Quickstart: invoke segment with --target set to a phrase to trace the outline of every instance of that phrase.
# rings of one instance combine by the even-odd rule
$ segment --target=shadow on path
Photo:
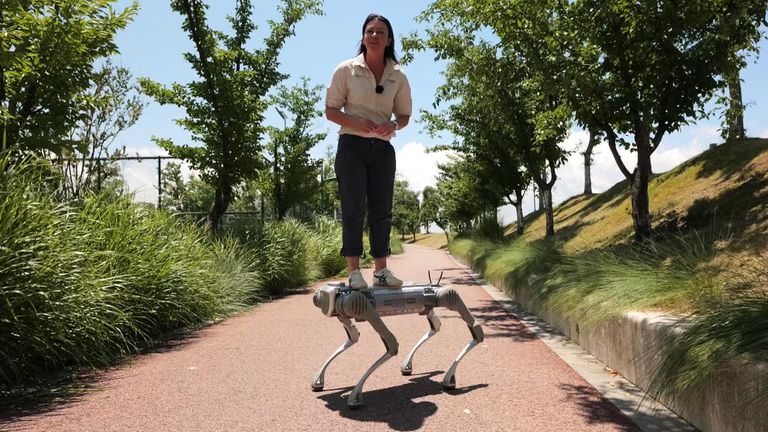
[[[495,301],[484,301],[486,306],[471,308],[471,312],[480,323],[484,329],[486,338],[509,338],[516,342],[529,342],[538,340],[537,336],[512,314],[502,307]]]
[[[435,371],[427,373],[416,375],[406,383],[398,386],[369,391],[362,391],[363,407],[357,410],[350,410],[347,404],[347,397],[352,387],[334,389],[319,396],[330,410],[336,411],[343,417],[363,422],[371,422],[386,423],[391,430],[410,431],[419,429],[423,426],[426,419],[436,413],[438,408],[435,403],[428,401],[416,401],[416,399],[445,392],[452,395],[464,394],[480,388],[487,387],[489,384],[481,384],[465,387],[458,387],[453,390],[445,391],[440,382],[434,381],[430,378],[443,373],[443,371]]]
[[[581,414],[589,424],[613,424],[619,427],[621,431],[630,432],[642,432],[639,428],[627,420],[625,416],[614,406],[603,398],[603,397],[597,390],[590,386],[582,385],[562,384],[558,387],[566,393],[566,400],[574,403],[581,409]]]

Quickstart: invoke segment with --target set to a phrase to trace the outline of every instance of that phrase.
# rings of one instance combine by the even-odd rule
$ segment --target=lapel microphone
[[[384,87],[381,85],[377,85],[375,89],[375,91],[377,94],[381,94],[384,90]]]

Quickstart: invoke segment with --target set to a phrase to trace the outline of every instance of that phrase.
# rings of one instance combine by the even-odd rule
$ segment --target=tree
[[[114,66],[108,59],[97,72],[92,75],[90,88],[77,96],[78,104],[73,108],[79,110],[78,120],[68,135],[69,141],[79,143],[78,147],[64,150],[60,162],[60,166],[63,182],[62,186],[63,198],[78,200],[87,192],[97,192],[107,183],[114,182],[120,173],[113,161],[125,154],[125,150],[112,148],[115,138],[122,132],[137,122],[144,108],[144,103],[138,93],[128,69]]]
[[[175,144],[167,139],[156,139],[157,143],[172,155],[187,161],[202,174],[203,179],[215,187],[215,195],[208,217],[207,230],[214,231],[218,227],[222,216],[234,198],[235,188],[246,179],[256,179],[259,170],[263,168],[262,143],[264,112],[268,106],[267,92],[287,76],[279,72],[278,55],[287,38],[293,35],[295,25],[307,14],[321,13],[319,0],[284,0],[279,10],[282,22],[269,21],[271,31],[264,41],[263,49],[250,50],[246,47],[256,27],[251,19],[252,9],[250,0],[236,0],[235,15],[228,18],[233,28],[232,35],[213,30],[207,26],[205,11],[208,7],[200,0],[171,0],[171,8],[184,17],[183,27],[195,46],[195,52],[184,55],[201,80],[184,85],[177,84],[167,87],[145,78],[140,81],[143,90],[161,104],[172,104],[185,108],[187,116],[178,123],[191,132],[194,140],[203,143],[202,148]]]
[[[469,232],[473,225],[473,221],[490,210],[495,211],[499,203],[498,195],[492,190],[487,187],[492,183],[477,175],[479,164],[468,155],[452,157],[448,163],[438,165],[440,172],[438,179],[437,187],[441,205],[441,210],[438,219],[444,221],[441,228],[459,235]]]
[[[180,163],[168,162],[162,170],[162,179],[161,202],[163,203],[163,207],[173,212],[181,212],[186,211],[184,202],[188,196],[188,185],[183,176],[181,171],[181,167]]]
[[[759,25],[765,22],[766,0],[702,0],[694,2],[682,2],[663,0],[627,2],[620,0],[576,0],[568,5],[568,17],[561,33],[562,39],[569,47],[563,66],[569,77],[563,88],[573,89],[571,103],[591,107],[590,124],[598,125],[605,134],[614,159],[630,185],[635,241],[651,239],[652,231],[648,186],[651,171],[651,154],[660,147],[664,135],[704,115],[703,105],[725,83],[721,78],[727,75],[738,61],[735,54],[742,47],[754,45],[759,37]],[[616,150],[619,145],[632,150],[636,156],[635,168],[630,171]],[[628,134],[632,140],[623,139]]]
[[[287,211],[297,205],[309,201],[320,192],[319,174],[320,166],[310,158],[309,152],[314,146],[325,138],[326,133],[311,133],[313,121],[323,114],[316,107],[321,98],[319,93],[323,86],[310,87],[309,78],[303,78],[301,85],[290,89],[282,85],[273,101],[277,110],[286,122],[286,126],[282,129],[272,127],[268,128],[271,141],[266,150],[273,169],[262,171],[260,178],[261,190],[270,197],[274,206],[276,217],[281,220],[285,217]],[[289,114],[291,118],[291,125],[287,125]]]
[[[87,151],[84,143],[66,138],[67,134],[77,127],[87,113],[80,109],[81,97],[91,85],[94,61],[118,52],[113,39],[117,31],[125,27],[138,10],[138,3],[134,3],[119,13],[111,7],[115,0],[70,0],[66,1],[24,0],[3,0],[0,15],[0,135],[3,149],[8,148],[38,152],[46,150],[58,153],[65,149],[71,150],[78,147],[82,153]]]
[[[480,92],[474,107],[467,106],[466,113],[474,112],[478,119],[463,118],[467,123],[478,122],[487,133],[484,139],[489,142],[500,143],[510,148],[508,161],[525,167],[525,175],[536,184],[545,202],[546,236],[554,236],[554,221],[551,190],[557,180],[556,169],[565,162],[568,154],[560,145],[569,129],[572,115],[564,90],[557,85],[562,68],[559,62],[561,51],[556,38],[559,14],[555,13],[559,0],[537,0],[543,10],[529,8],[529,1],[518,0],[505,2],[503,9],[491,0],[437,0],[419,17],[423,21],[428,21],[434,25],[426,40],[408,39],[406,47],[411,50],[429,48],[437,52],[437,58],[450,60],[446,76],[447,83],[455,74],[452,92],[445,94],[465,105],[465,99]],[[494,33],[494,41],[486,36],[488,28]],[[514,170],[522,175],[522,169]]]
[[[438,224],[438,217],[440,209],[440,205],[438,192],[436,188],[431,186],[426,186],[421,193],[422,197],[420,207],[419,219],[422,226],[424,226],[426,233],[430,233],[430,227],[432,223]]]
[[[418,196],[415,191],[410,190],[407,180],[397,180],[394,184],[392,222],[393,226],[397,228],[403,240],[406,233],[412,233],[414,239],[419,226],[419,203]]]

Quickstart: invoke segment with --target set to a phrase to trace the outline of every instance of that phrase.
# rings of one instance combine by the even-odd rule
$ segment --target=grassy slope
[[[447,243],[446,237],[444,233],[420,233],[416,235],[416,241],[413,241],[413,236],[406,236],[404,243],[409,244],[415,244],[421,246],[428,247],[436,249],[442,249],[446,247]]]
[[[748,139],[720,145],[689,160],[670,171],[657,175],[651,180],[649,190],[653,225],[657,232],[676,232],[694,229],[710,239],[729,239],[717,247],[731,258],[735,256],[747,257],[765,251],[768,244],[768,139]],[[622,181],[603,193],[590,196],[575,196],[555,208],[556,237],[563,242],[566,251],[584,251],[598,248],[612,243],[628,241],[632,234],[631,204],[626,181]],[[542,214],[534,214],[527,217],[524,239],[533,242],[543,237],[545,221]],[[514,229],[513,224],[506,229],[510,236]]]

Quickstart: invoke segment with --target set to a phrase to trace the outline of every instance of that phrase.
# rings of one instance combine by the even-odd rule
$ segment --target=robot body
[[[417,349],[425,342],[440,330],[441,323],[433,310],[436,307],[444,307],[458,312],[467,324],[472,338],[454,361],[446,373],[442,382],[443,387],[447,389],[455,389],[455,371],[459,361],[473,348],[484,340],[484,332],[454,289],[440,286],[439,279],[437,284],[411,284],[398,289],[375,287],[363,290],[352,290],[343,283],[331,283],[317,290],[313,297],[314,304],[328,317],[336,317],[343,323],[347,336],[347,341],[334,351],[315,375],[312,385],[314,392],[324,389],[324,374],[331,361],[359,340],[359,332],[353,323],[352,319],[358,322],[367,321],[382,338],[386,351],[365,373],[348,397],[348,406],[354,410],[362,405],[362,388],[365,381],[376,368],[398,353],[398,342],[382,321],[381,316],[412,314],[426,315],[429,325],[429,330],[414,346],[401,364],[401,373],[409,376],[412,372],[412,360]]]

